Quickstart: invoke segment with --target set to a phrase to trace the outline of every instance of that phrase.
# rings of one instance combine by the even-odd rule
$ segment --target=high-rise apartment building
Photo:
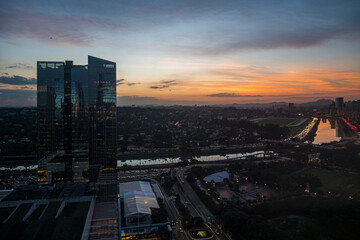
[[[96,164],[106,169],[116,170],[116,63],[105,60],[88,56],[88,65],[73,65],[73,61],[57,62],[38,62],[38,125],[39,155],[42,159],[39,164],[39,182],[47,182],[46,177],[50,169],[46,169],[46,165],[55,166],[51,169],[56,169],[57,173],[51,173],[52,181],[84,181],[89,174],[88,167],[79,172],[79,166],[87,166]],[[49,155],[56,156],[49,159]],[[53,154],[57,151],[62,153]]]
[[[344,98],[342,97],[337,97],[339,98],[335,98],[335,106],[338,114],[340,114],[342,112],[344,103]]]

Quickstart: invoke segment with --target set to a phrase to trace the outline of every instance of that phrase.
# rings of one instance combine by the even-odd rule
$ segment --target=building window
[[[55,64],[53,63],[47,63],[47,67],[53,69],[55,68]]]
[[[106,68],[114,68],[115,67],[114,64],[103,64],[103,67]]]
[[[38,67],[44,69],[46,68],[46,63],[38,63]]]

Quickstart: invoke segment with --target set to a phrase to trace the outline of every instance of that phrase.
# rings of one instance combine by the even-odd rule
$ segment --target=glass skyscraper
[[[89,167],[79,171],[79,166],[86,166],[83,161],[87,161],[87,165],[97,165],[102,167],[102,171],[108,171],[116,174],[116,63],[90,56],[88,56],[88,65],[73,65],[73,61],[57,62],[37,62],[38,94],[38,124],[39,156],[49,162],[51,158],[47,157],[57,151],[61,150],[64,168],[62,173],[52,174],[52,176],[62,176],[51,180],[78,181],[83,181],[89,174]],[[39,163],[39,182],[46,182],[47,170],[45,160]]]
[[[88,60],[89,92],[90,140],[90,164],[101,164],[107,168],[112,168],[116,167],[116,161],[114,161],[116,152],[116,63],[89,56]]]
[[[89,120],[90,124],[89,128],[89,152],[90,165],[100,164],[102,168],[99,178],[99,188],[98,197],[109,198],[115,198],[117,194],[116,145],[116,63],[90,56],[88,58],[88,74],[89,102]]]
[[[64,62],[37,62],[37,112],[38,134],[38,153],[40,157],[47,155],[57,150],[61,150],[63,147],[63,135],[64,131],[63,126],[63,115],[64,93]]]

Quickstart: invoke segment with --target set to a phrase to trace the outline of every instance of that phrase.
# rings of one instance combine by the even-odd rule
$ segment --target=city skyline
[[[325,98],[345,97],[345,101],[360,99],[360,56],[359,15],[360,3],[349,1],[319,1],[315,3],[308,1],[295,2],[283,1],[270,2],[262,1],[223,2],[217,1],[196,2],[190,1],[123,1],[116,3],[102,3],[91,1],[72,3],[35,1],[31,3],[20,1],[15,3],[1,2],[0,23],[0,106],[36,106],[36,61],[44,59],[55,61],[69,58],[82,65],[86,65],[85,55],[101,56],[117,63],[117,105],[167,104],[172,105],[251,103],[260,103],[282,101],[299,103]]]

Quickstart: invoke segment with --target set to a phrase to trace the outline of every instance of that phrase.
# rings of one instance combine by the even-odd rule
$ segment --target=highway
[[[149,179],[152,181],[156,183],[161,191],[163,196],[164,196],[164,204],[165,202],[167,212],[171,222],[175,223],[175,228],[173,228],[173,239],[176,240],[191,240],[191,239],[184,230],[184,232],[180,232],[180,228],[184,229],[179,220],[180,214],[174,202],[174,198],[170,197],[168,197],[161,187],[161,185],[154,179]]]
[[[204,223],[212,233],[214,237],[214,239],[224,240],[228,240],[232,239],[228,236],[224,234],[217,235],[215,232],[221,230],[221,228],[217,222],[215,220],[211,227],[207,224],[207,217],[209,216],[213,216],[213,215],[199,198],[190,185],[184,177],[184,174],[187,169],[191,168],[191,166],[189,166],[185,168],[180,168],[176,175],[177,179],[184,190],[183,195],[183,196],[203,219]]]

